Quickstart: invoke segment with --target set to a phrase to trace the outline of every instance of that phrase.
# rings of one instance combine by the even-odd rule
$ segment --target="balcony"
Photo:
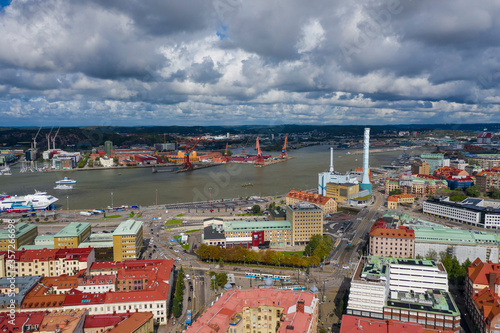
[[[230,318],[229,323],[232,326],[237,326],[242,319],[242,318],[241,314],[238,313],[234,315]]]

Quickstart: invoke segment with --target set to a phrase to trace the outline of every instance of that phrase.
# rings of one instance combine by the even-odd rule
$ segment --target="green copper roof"
[[[15,224],[15,237],[16,239],[20,238],[30,232],[37,227],[36,225],[32,225],[24,222],[20,222]],[[11,234],[8,229],[4,229],[0,231],[0,239],[6,239],[11,238]]]
[[[134,235],[136,235],[139,231],[142,226],[143,222],[134,220],[131,219],[121,223],[115,230],[113,233],[113,236]]]
[[[91,223],[77,222],[72,222],[53,236],[55,237],[53,238],[66,237],[77,237],[80,235],[89,228],[91,227]]]

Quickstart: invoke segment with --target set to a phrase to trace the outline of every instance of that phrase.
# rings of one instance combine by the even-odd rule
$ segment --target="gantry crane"
[[[286,134],[284,144],[280,155],[280,159],[287,159],[288,157],[286,148],[287,144],[287,136]]]
[[[255,160],[255,165],[258,166],[263,166],[265,163],[264,159],[262,155],[262,151],[261,151],[259,142],[259,138],[257,135],[256,144],[257,156]]]
[[[55,140],[59,132],[60,128],[60,126],[56,132],[56,134],[50,139],[52,139],[53,149],[53,150],[57,149],[55,147]]]
[[[190,144],[191,143],[187,143],[185,147],[183,169],[189,169],[189,170],[193,169],[193,167],[190,161],[190,160],[189,156],[196,146],[202,139],[202,136],[201,136],[196,140],[191,148],[187,148]]]

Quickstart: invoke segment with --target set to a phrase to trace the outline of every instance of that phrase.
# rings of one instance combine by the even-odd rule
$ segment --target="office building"
[[[90,236],[91,232],[91,224],[82,222],[72,222],[54,235],[54,249],[67,248],[78,248],[78,246]]]
[[[420,157],[422,161],[422,162],[426,162],[429,166],[429,173],[434,173],[434,171],[444,166],[445,166],[444,159],[444,155],[439,153],[435,154],[429,153],[422,153]]]
[[[286,211],[287,221],[290,221],[292,228],[292,245],[307,245],[312,235],[322,235],[323,231],[323,210],[317,206],[313,204],[302,202],[286,206]]]
[[[130,260],[134,260],[139,258],[143,244],[143,226],[141,221],[129,220],[120,224],[113,233],[113,255],[115,261]]]
[[[251,332],[255,330],[260,332],[287,333],[313,333],[317,332],[319,300],[314,294],[307,292],[290,291],[278,289],[237,289],[228,291],[221,296],[219,300],[204,312],[185,332],[190,333],[245,332]]]
[[[488,229],[496,228],[497,230],[500,226],[500,210],[492,207],[484,207],[484,200],[482,199],[468,198],[461,202],[451,202],[448,197],[441,197],[439,198],[434,198],[423,202],[423,212],[432,215],[471,225]]]
[[[326,183],[326,196],[334,199],[337,203],[348,204],[352,200],[358,197],[360,192],[359,189],[359,184],[347,183]]]
[[[112,155],[113,145],[112,141],[105,141],[104,144],[104,153],[109,157],[113,156]]]
[[[269,220],[274,221],[284,221],[286,218],[286,212],[285,210],[280,208],[275,208],[277,209],[273,209],[269,210]]]
[[[24,222],[19,222],[14,224],[14,228],[9,228],[0,230],[0,251],[16,250],[20,248],[21,246],[34,243],[32,242],[38,234],[38,227]]]
[[[298,202],[308,202],[316,205],[322,209],[326,213],[332,214],[337,212],[337,204],[333,198],[317,194],[293,190],[287,194],[286,199],[286,205],[292,205]]]

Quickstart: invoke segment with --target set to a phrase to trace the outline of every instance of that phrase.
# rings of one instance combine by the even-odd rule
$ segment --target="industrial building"
[[[349,204],[353,200],[358,197],[360,193],[359,188],[359,184],[349,183],[326,183],[326,196],[331,198],[335,200],[336,202],[344,204]]]
[[[330,148],[330,167],[328,172],[323,172],[318,174],[318,194],[320,195],[327,196],[327,184],[331,183],[338,184],[359,184],[357,177],[352,176],[348,173],[346,174],[342,174],[334,170],[333,161],[333,148]]]

